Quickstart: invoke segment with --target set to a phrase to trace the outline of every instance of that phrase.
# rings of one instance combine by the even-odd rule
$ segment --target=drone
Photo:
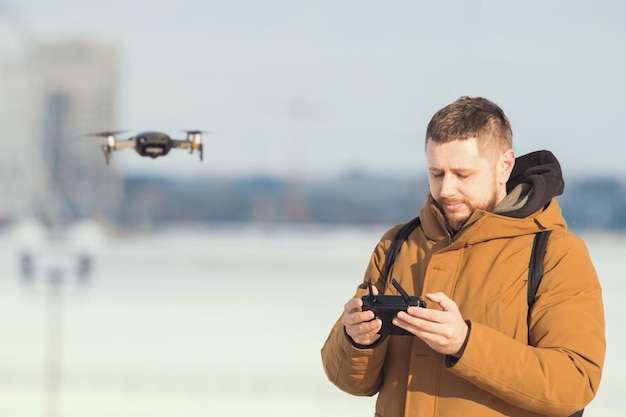
[[[191,155],[197,149],[201,162],[203,158],[203,147],[201,134],[206,132],[195,130],[186,131],[186,139],[174,139],[164,133],[151,131],[139,133],[127,139],[121,140],[117,140],[116,136],[124,131],[107,131],[92,134],[88,136],[101,138],[101,148],[104,154],[106,164],[108,165],[111,158],[112,151],[132,148],[141,156],[154,158],[167,155],[172,148],[188,149]]]

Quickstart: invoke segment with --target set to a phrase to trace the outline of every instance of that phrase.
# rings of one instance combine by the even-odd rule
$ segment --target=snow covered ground
[[[338,228],[217,225],[200,229],[179,227],[147,235],[107,237],[95,251],[93,274],[87,284],[78,285],[73,269],[61,269],[63,282],[55,296],[47,285],[53,266],[38,268],[30,285],[19,280],[18,246],[8,234],[0,235],[0,415],[10,417],[71,417],[250,416],[373,416],[374,399],[348,396],[329,383],[322,370],[319,351],[331,327],[362,277],[371,252],[384,228]],[[597,398],[586,411],[585,416],[619,416],[626,408],[623,388],[626,384],[626,364],[622,359],[626,341],[623,329],[626,265],[622,260],[626,250],[626,236],[590,234],[585,237],[604,286],[609,348],[603,383]]]

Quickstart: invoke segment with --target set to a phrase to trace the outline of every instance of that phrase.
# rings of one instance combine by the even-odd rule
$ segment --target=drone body
[[[139,155],[154,158],[167,155],[172,148],[188,149],[190,154],[197,150],[201,161],[203,158],[203,148],[201,135],[203,132],[195,130],[190,131],[186,131],[186,139],[174,139],[165,133],[150,131],[139,133],[127,139],[119,140],[115,136],[122,132],[103,132],[90,135],[101,138],[101,148],[104,154],[107,165],[111,157],[112,151],[124,149],[134,149]]]

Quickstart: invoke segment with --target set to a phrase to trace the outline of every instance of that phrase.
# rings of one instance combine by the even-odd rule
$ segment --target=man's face
[[[479,153],[476,139],[472,138],[444,143],[435,143],[429,140],[426,147],[426,154],[431,195],[442,210],[451,229],[455,231],[459,230],[475,210],[480,209],[492,211],[506,194],[506,182],[499,173],[502,169],[502,161],[490,161]]]

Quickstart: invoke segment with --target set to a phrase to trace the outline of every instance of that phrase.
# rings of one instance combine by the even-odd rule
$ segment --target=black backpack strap
[[[529,267],[529,271],[527,291],[527,299],[529,312],[535,301],[535,296],[544,273],[544,258],[546,251],[548,239],[551,231],[547,230],[535,234]]]
[[[407,240],[408,236],[420,225],[419,215],[405,224],[399,229],[394,238],[386,255],[385,262],[383,266],[381,276],[387,280],[392,267],[403,243]]]
[[[530,311],[535,301],[535,296],[544,273],[544,259],[547,247],[547,243],[551,231],[547,230],[535,234],[529,267],[529,271],[527,291],[528,309],[528,320],[530,317]],[[569,417],[582,417],[584,412],[584,408],[574,413]]]

